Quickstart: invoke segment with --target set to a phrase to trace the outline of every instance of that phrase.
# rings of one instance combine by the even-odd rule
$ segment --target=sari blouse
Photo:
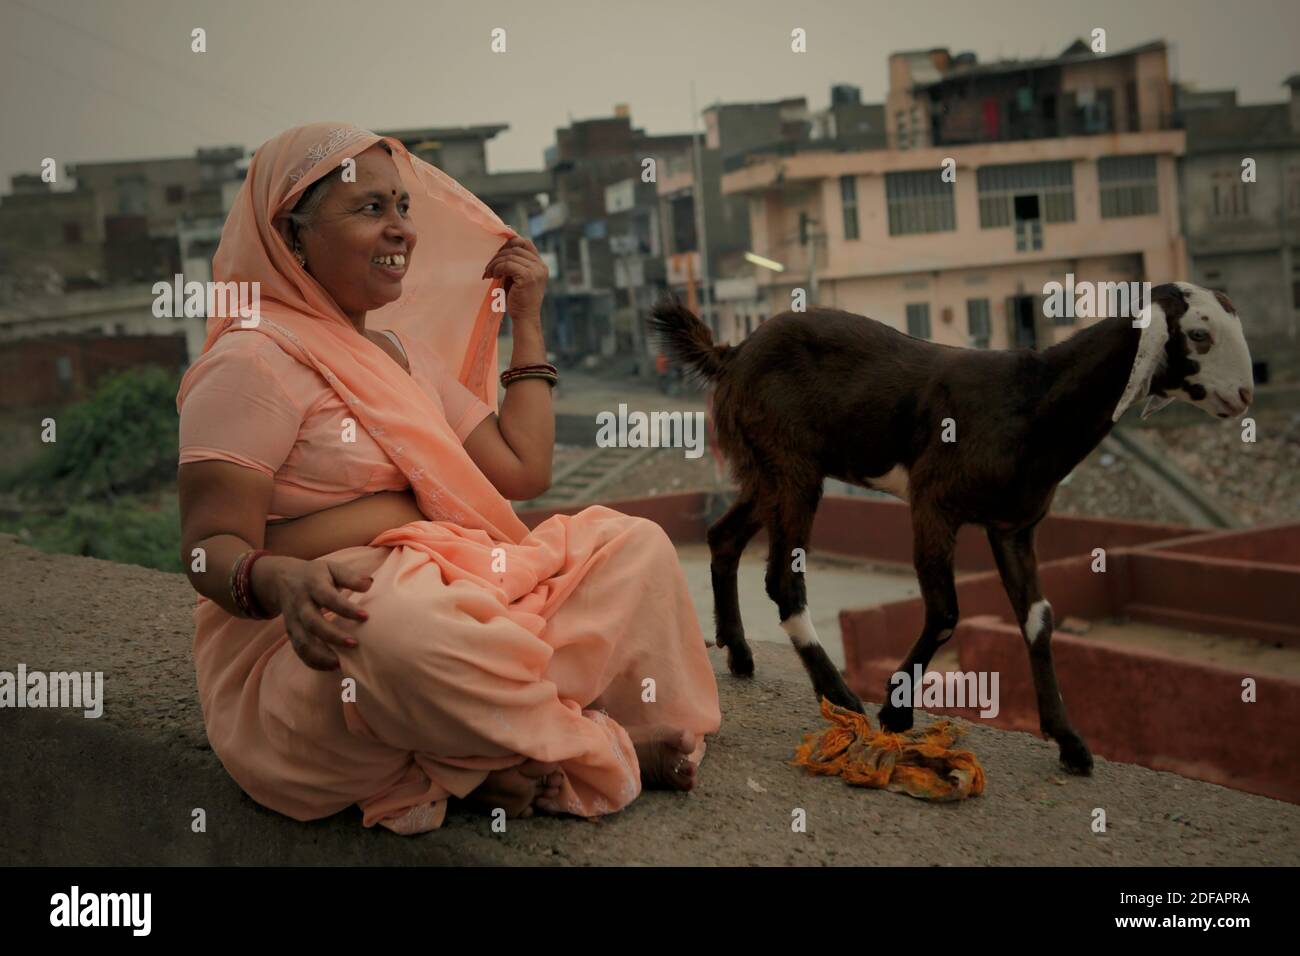
[[[191,366],[194,383],[180,415],[179,463],[219,459],[259,471],[275,480],[267,519],[296,518],[379,491],[408,489],[410,482],[360,423],[355,420],[334,389],[315,371],[287,354],[269,337],[247,329],[224,335]],[[456,379],[435,351],[409,338],[400,341],[413,379],[440,409],[462,443],[493,410]]]

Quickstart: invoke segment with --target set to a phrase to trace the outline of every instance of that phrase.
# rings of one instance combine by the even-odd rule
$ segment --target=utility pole
[[[690,84],[691,94],[692,133],[694,160],[694,174],[693,203],[695,211],[697,241],[700,257],[700,265],[701,303],[705,321],[716,338],[718,334],[712,308],[712,295],[708,255],[708,246],[705,211],[705,189],[701,148],[698,127],[699,116],[696,106],[695,84],[693,79]]]
[[[817,301],[816,241],[819,236],[813,231],[813,226],[818,225],[819,221],[814,219],[805,212],[800,211],[800,241],[803,246],[808,259],[809,268],[807,286],[809,294],[809,305],[815,305]]]

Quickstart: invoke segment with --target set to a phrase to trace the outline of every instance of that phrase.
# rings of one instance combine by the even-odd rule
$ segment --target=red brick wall
[[[0,378],[5,384],[0,393],[0,408],[15,409],[52,406],[84,399],[101,380],[115,372],[142,365],[154,365],[170,370],[181,370],[188,360],[183,336],[154,335],[150,336],[61,336],[19,340],[0,346]],[[57,359],[67,357],[70,367],[70,378],[65,382],[58,377]]]

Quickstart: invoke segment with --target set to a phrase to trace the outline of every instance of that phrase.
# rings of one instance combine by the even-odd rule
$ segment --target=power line
[[[156,116],[175,128],[178,121],[175,114],[170,114],[94,80],[40,60],[20,50],[9,48],[9,53],[34,64],[42,70],[53,70],[66,78],[76,81],[82,91],[94,90],[107,94]],[[209,135],[209,131],[185,121],[181,121],[192,132],[198,132],[204,139]]]
[[[251,99],[249,95],[211,81],[197,81],[193,77],[178,71],[171,65],[119,43],[111,38],[105,37],[80,25],[29,5],[19,0],[7,0],[11,4],[84,35],[97,42],[121,52],[134,61],[140,61],[209,95],[215,92],[239,108],[240,115],[245,117],[250,106],[255,109],[271,122],[278,122],[279,118]]]

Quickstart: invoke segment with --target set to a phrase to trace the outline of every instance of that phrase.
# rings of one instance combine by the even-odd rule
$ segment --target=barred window
[[[1075,220],[1073,180],[1073,163],[1067,160],[1050,162],[994,165],[979,167],[976,172],[981,228],[999,228],[1011,225],[1013,217],[1013,200],[1016,195],[1039,194],[1045,222],[1071,222]]]
[[[844,239],[850,240],[859,238],[856,190],[856,181],[853,175],[845,175],[840,177],[843,223],[844,221]]]
[[[1102,218],[1113,218],[1146,215],[1158,212],[1158,199],[1156,169],[1156,157],[1152,155],[1101,157],[1098,161],[1098,176]]]
[[[1212,173],[1212,218],[1221,219],[1247,218],[1250,214],[1248,184],[1241,180],[1239,170],[1232,170]]]
[[[967,299],[968,330],[973,346],[988,349],[991,337],[991,327],[990,304],[988,298]]]
[[[921,303],[919,304],[906,304],[906,313],[908,334],[914,337],[928,339],[931,334],[929,303]]]
[[[896,235],[956,230],[953,184],[943,180],[938,170],[885,173],[885,182],[890,234]]]

